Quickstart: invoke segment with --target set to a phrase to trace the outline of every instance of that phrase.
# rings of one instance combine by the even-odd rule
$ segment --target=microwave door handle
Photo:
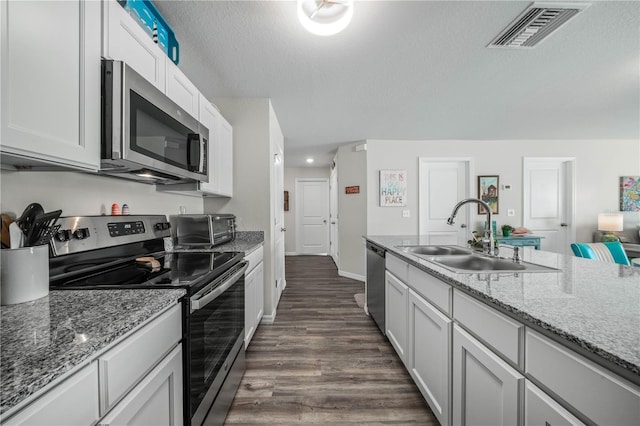
[[[235,283],[245,272],[248,267],[249,263],[244,260],[242,267],[235,273],[226,281],[221,285],[214,290],[200,298],[191,301],[191,312],[198,310],[202,308],[214,300],[223,293]]]
[[[187,140],[187,167],[189,171],[199,171],[198,168],[201,162],[200,135],[196,133],[189,133]]]

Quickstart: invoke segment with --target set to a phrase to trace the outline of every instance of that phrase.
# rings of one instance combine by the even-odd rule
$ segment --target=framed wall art
[[[407,206],[407,187],[406,170],[380,170],[380,194],[380,206]]]
[[[640,211],[640,176],[622,176],[620,179],[620,211]]]
[[[499,176],[478,176],[478,199],[486,202],[491,207],[493,215],[499,213]],[[485,214],[485,210],[484,207],[478,204],[478,214]]]

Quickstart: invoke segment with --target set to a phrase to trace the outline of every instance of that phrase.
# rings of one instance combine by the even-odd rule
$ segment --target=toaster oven
[[[231,241],[235,240],[235,215],[231,214],[196,214],[192,215],[175,215],[169,217],[171,225],[173,241],[176,248],[203,248],[216,246]]]

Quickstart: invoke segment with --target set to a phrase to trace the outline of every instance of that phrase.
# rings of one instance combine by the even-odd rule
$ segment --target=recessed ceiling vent
[[[586,8],[589,4],[569,5],[556,4],[552,5],[533,4],[517,18],[491,42],[488,47],[521,48],[531,48],[535,46],[557,29],[582,10]]]

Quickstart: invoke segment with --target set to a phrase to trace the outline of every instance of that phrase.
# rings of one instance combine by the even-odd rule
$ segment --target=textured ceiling
[[[285,136],[285,166],[301,167],[306,156],[316,157],[315,166],[328,165],[338,145],[365,139],[473,139],[640,139],[640,1],[596,1],[535,48],[524,50],[486,48],[487,44],[531,3],[526,1],[356,1],[353,22],[343,33],[329,37],[315,36],[305,31],[296,19],[296,1],[154,1],[173,29],[181,46],[180,66],[207,97],[270,97]]]

